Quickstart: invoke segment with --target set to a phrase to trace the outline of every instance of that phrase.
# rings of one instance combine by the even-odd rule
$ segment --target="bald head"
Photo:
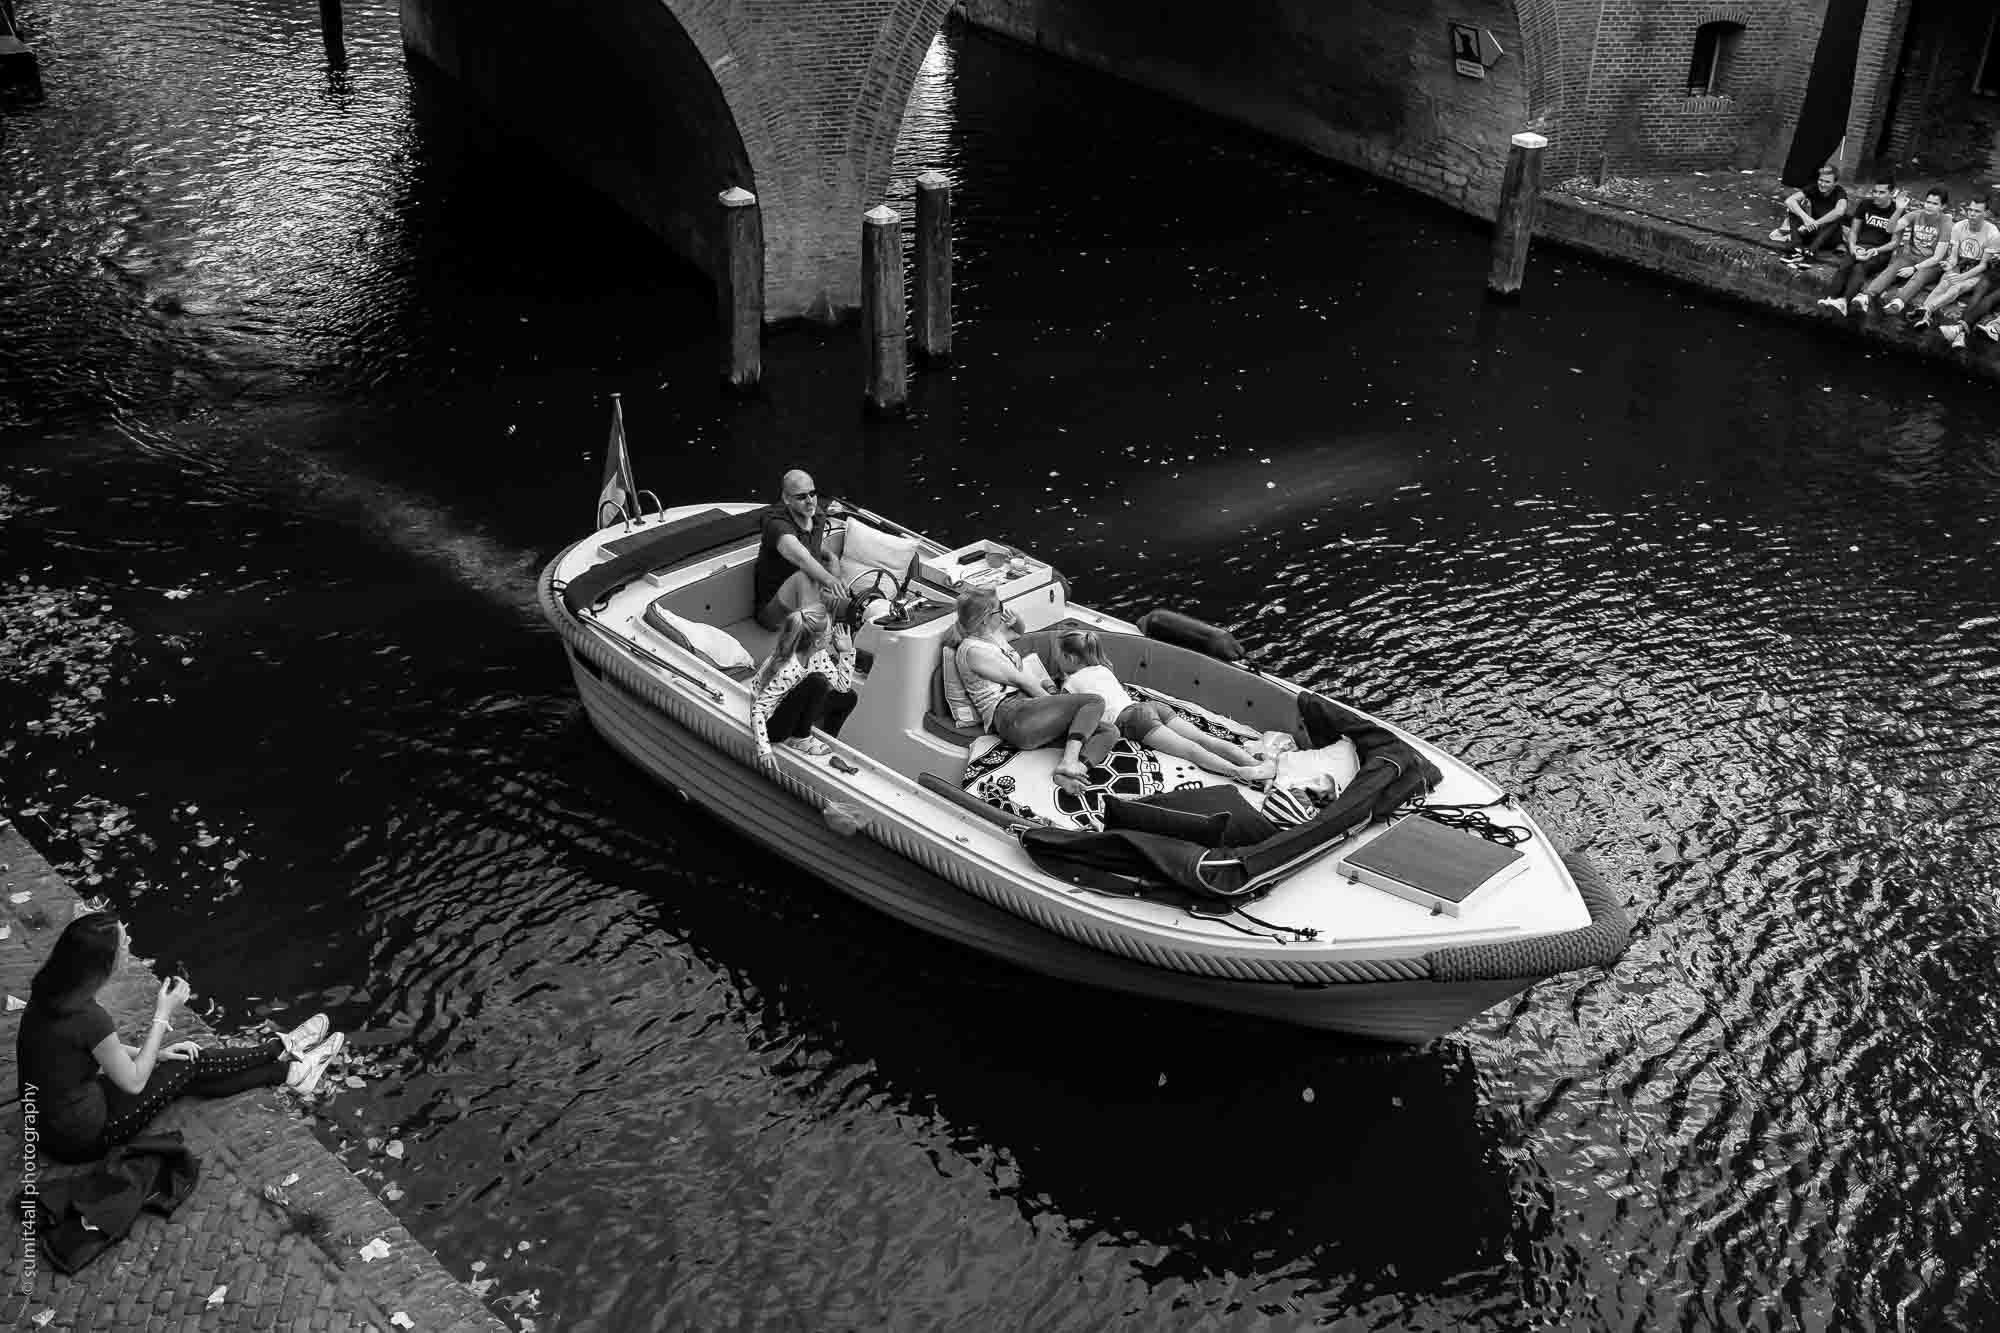
[[[784,474],[781,483],[781,502],[799,524],[803,527],[810,527],[818,511],[817,491],[814,481],[808,473],[799,469],[793,469]]]

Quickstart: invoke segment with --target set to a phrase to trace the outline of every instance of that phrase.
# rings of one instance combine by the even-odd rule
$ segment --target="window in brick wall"
[[[1743,28],[1742,24],[1729,21],[1716,21],[1703,24],[1697,30],[1687,84],[1689,96],[1720,96],[1728,93],[1728,75]]]
[[[2000,96],[2000,48],[2000,24],[2000,13],[1996,13],[1990,21],[1981,62],[1973,83],[1974,93],[1990,96]]]

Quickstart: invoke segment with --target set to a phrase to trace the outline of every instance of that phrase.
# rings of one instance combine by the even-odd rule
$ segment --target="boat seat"
[[[943,654],[950,648],[941,648],[938,661],[931,674],[928,703],[923,720],[924,730],[944,740],[969,747],[988,732],[982,727],[962,728],[954,720],[944,689]],[[1055,656],[1055,642],[1060,630],[1073,622],[1064,622],[1063,626],[1053,627],[1019,636],[1010,641],[1010,646],[1024,658],[1031,654],[1037,655],[1053,677],[1061,679]]]
[[[643,617],[645,624],[653,631],[729,677],[741,681],[747,681],[755,675],[756,665],[725,667],[694,644],[660,609],[659,602],[666,599],[660,598],[647,605]],[[745,647],[755,659],[759,655],[746,644]]]

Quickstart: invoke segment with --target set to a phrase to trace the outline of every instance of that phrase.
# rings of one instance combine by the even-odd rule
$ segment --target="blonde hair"
[[[825,609],[818,605],[809,605],[789,613],[783,623],[774,646],[753,679],[752,694],[759,694],[788,657],[804,663],[824,645],[830,633],[831,621]]]
[[[1056,645],[1059,653],[1067,660],[1075,660],[1086,666],[1109,666],[1098,634],[1093,631],[1068,630],[1057,636]]]

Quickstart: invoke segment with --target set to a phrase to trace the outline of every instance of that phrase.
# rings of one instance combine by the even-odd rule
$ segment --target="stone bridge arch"
[[[590,0],[541,10],[479,0],[401,0],[404,47],[451,75],[504,123],[535,140],[573,173],[615,200],[711,276],[717,268],[716,194],[733,185],[757,193],[764,217],[767,318],[826,317],[858,306],[861,214],[882,200],[906,103],[924,57],[954,0]]]

